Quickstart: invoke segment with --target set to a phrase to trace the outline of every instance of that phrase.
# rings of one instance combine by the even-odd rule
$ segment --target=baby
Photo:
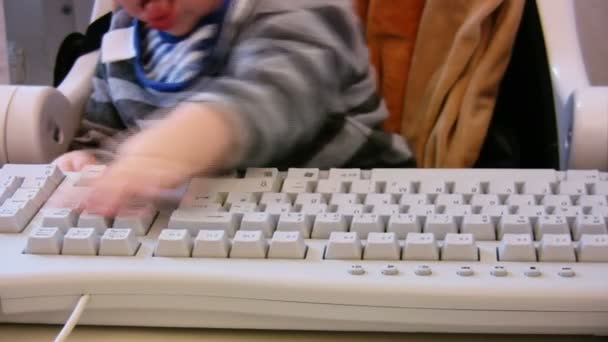
[[[85,205],[90,210],[111,216],[133,196],[155,196],[161,191],[177,186],[195,175],[249,167],[408,167],[412,160],[410,151],[402,139],[382,131],[381,124],[388,114],[383,102],[378,94],[363,35],[349,1],[333,0],[286,1],[282,0],[117,0],[118,8],[114,11],[110,30],[104,38],[93,84],[93,92],[83,117],[81,131],[74,144],[76,150],[65,154],[54,161],[65,171],[76,171],[99,160],[99,149],[106,138],[127,130],[136,132],[124,140],[112,154],[112,161],[103,176],[96,182]]]

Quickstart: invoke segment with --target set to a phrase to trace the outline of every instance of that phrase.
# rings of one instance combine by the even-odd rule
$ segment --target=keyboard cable
[[[71,333],[78,322],[90,298],[90,294],[83,294],[80,298],[70,316],[57,336],[53,342],[64,342]]]

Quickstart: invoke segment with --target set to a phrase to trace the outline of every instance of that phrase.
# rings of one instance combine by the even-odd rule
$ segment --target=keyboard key
[[[497,194],[476,194],[471,197],[470,204],[473,206],[484,207],[493,206],[497,206],[501,204],[501,201]]]
[[[508,215],[511,213],[509,206],[505,205],[497,205],[493,206],[486,206],[482,207],[479,213],[482,215],[486,215],[490,216],[494,218],[499,218],[503,216]]]
[[[581,181],[573,181],[567,180],[569,181],[563,181],[558,184],[556,193],[562,195],[583,195],[587,194],[587,191],[585,183]]]
[[[268,213],[262,212],[257,212],[253,213],[248,213],[243,216],[241,223],[240,230],[244,230],[255,231],[257,230],[262,231],[265,237],[270,238],[275,230],[276,226],[277,219]]]
[[[545,215],[538,218],[538,220],[534,227],[534,232],[536,240],[541,241],[544,234],[570,234],[570,230],[568,222],[564,216],[549,216]]]
[[[227,258],[230,250],[230,243],[227,238],[227,233],[223,230],[200,230],[194,241],[194,246],[192,252],[192,257],[203,258]]]
[[[507,196],[518,193],[516,184],[512,181],[506,180],[492,180],[488,185],[488,193],[493,194],[501,195],[503,196]]]
[[[283,183],[281,191],[282,193],[286,193],[293,196],[300,193],[312,193],[315,187],[315,183],[309,180],[305,179],[287,178]]]
[[[552,194],[552,188],[550,182],[544,181],[529,181],[523,183],[522,188],[522,194],[541,195],[545,195]]]
[[[296,205],[308,205],[327,204],[327,199],[323,194],[319,193],[302,193],[297,195],[295,202]]]
[[[465,194],[467,195],[480,194],[482,191],[481,183],[478,181],[462,180],[460,180],[454,183],[453,193],[458,194]]]
[[[241,204],[245,203],[252,204],[250,203],[257,204],[258,200],[257,195],[251,192],[230,192],[226,198],[225,202],[224,200],[224,205],[229,206],[230,206],[234,204]]]
[[[235,215],[241,219],[244,214],[256,212],[258,211],[258,207],[256,203],[236,203],[229,206],[229,212]]]
[[[410,194],[415,192],[414,189],[412,182],[408,180],[394,180],[387,182],[386,187],[384,192],[387,194]]]
[[[420,218],[426,217],[427,216],[434,215],[437,211],[437,209],[435,205],[413,205],[408,207],[407,213],[410,214],[414,215]]]
[[[549,262],[575,262],[576,258],[574,248],[569,234],[545,234],[542,238],[538,252],[538,257],[540,261]]]
[[[498,250],[498,256],[500,261],[536,261],[536,251],[532,237],[528,234],[505,234],[500,243]]]
[[[354,215],[359,215],[365,213],[365,209],[364,205],[360,204],[349,204],[345,205],[341,205],[335,206],[335,212],[344,216],[350,221]]]
[[[325,259],[334,260],[360,260],[362,255],[363,248],[357,234],[350,232],[332,232],[329,237],[325,253]]]
[[[464,196],[461,194],[439,194],[435,200],[435,205],[438,206],[448,206],[461,205],[465,204]]]
[[[231,191],[246,192],[255,193],[256,195],[261,194],[267,192],[277,192],[281,189],[282,183],[281,179],[273,178],[245,178],[241,179],[234,179],[234,185]]]
[[[395,204],[395,199],[393,195],[386,193],[380,194],[370,193],[372,194],[368,194],[365,198],[364,204],[366,205],[373,206],[381,206]]]
[[[397,239],[405,239],[409,233],[421,233],[421,225],[419,220],[417,216],[412,214],[396,214],[398,215],[393,215],[389,218],[387,226],[387,232],[391,233],[395,233]]]
[[[558,207],[565,206],[570,206],[572,205],[572,201],[569,195],[546,195],[541,199],[540,204],[546,206]]]
[[[0,187],[5,188],[7,189],[10,195],[11,195],[20,187],[24,180],[24,177],[20,176],[10,175],[0,175]]]
[[[158,257],[190,257],[193,246],[192,235],[185,229],[165,229],[160,232],[155,250],[154,255]]]
[[[299,231],[303,238],[309,238],[311,235],[313,220],[311,217],[302,213],[292,213],[284,213],[280,215],[277,226],[277,231]]]
[[[230,253],[230,258],[245,258],[262,259],[266,258],[266,254],[268,249],[268,245],[266,239],[261,231],[241,231],[236,232],[234,237],[232,247]]]
[[[449,193],[449,186],[447,182],[440,180],[426,180],[419,183],[418,193],[429,194],[440,194]]]
[[[475,239],[479,241],[492,241],[496,240],[496,236],[495,225],[491,217],[487,215],[478,215],[467,215],[463,217],[462,225],[461,230],[462,233],[468,233],[472,234]]]
[[[382,233],[385,231],[385,227],[384,222],[380,216],[375,214],[358,214],[353,216],[350,228],[350,232],[354,232],[357,233],[360,239],[367,239],[368,235],[373,232]]]
[[[0,209],[0,233],[18,233],[22,231],[25,227],[28,222],[33,215],[33,212],[16,206],[2,206]]]
[[[570,221],[574,220],[577,216],[581,215],[585,215],[584,208],[579,206],[563,206],[561,207],[557,207],[553,208],[553,210],[550,215],[558,215],[566,217],[569,221]]]
[[[536,205],[536,200],[534,196],[529,194],[525,195],[526,194],[514,194],[508,196],[505,201],[505,204],[509,206],[532,206]]]
[[[434,235],[430,233],[408,233],[403,250],[402,255],[403,260],[439,260],[439,250]]]
[[[446,205],[443,209],[442,213],[446,215],[456,216],[461,217],[473,214],[473,210],[472,206],[468,205]]]
[[[247,168],[245,176],[247,178],[278,178],[279,176],[279,170],[276,168]]]
[[[607,233],[602,235],[582,235],[579,243],[577,247],[577,254],[579,262],[608,262],[608,237]]]
[[[100,240],[99,255],[106,256],[134,256],[140,244],[133,229],[117,228],[112,228],[107,230],[106,230]]]
[[[439,240],[443,240],[447,233],[458,233],[458,225],[454,217],[449,215],[440,214],[436,214],[427,217],[424,226],[423,233],[430,233],[434,234],[435,238]]]
[[[311,204],[307,205],[304,205],[300,208],[299,212],[311,217],[315,217],[320,214],[326,213],[330,210],[328,210],[328,205],[326,204]]]
[[[320,171],[318,168],[289,168],[288,171],[287,176],[287,180],[292,179],[296,179],[313,180],[315,181],[319,179],[319,175]]]
[[[354,180],[351,184],[349,193],[362,194],[380,193],[380,189],[379,184],[374,182],[374,183],[369,180]]]
[[[589,214],[603,217],[608,221],[608,207],[600,206],[596,206],[592,207],[590,212]]]
[[[327,239],[332,232],[344,232],[348,231],[348,224],[346,219],[343,215],[336,213],[325,213],[317,216],[314,223],[312,231],[311,238],[316,239]]]
[[[67,232],[69,228],[77,226],[78,219],[79,213],[76,209],[67,208],[63,208],[55,209],[51,208],[43,210],[42,225],[44,227],[55,227],[60,228],[63,233]]]
[[[478,249],[472,234],[456,234],[450,233],[445,235],[444,243],[441,250],[441,260],[458,261],[478,261],[479,259]]]
[[[57,255],[61,253],[62,246],[63,234],[59,228],[53,227],[40,227],[32,230],[29,235],[26,244],[25,253],[30,254],[42,254]]]
[[[119,211],[114,219],[113,228],[128,228],[132,229],[134,234],[141,236],[145,235],[148,231],[152,223],[158,212],[155,206],[151,203],[134,202],[125,208]]]
[[[216,192],[205,192],[203,193],[195,192],[189,188],[185,195],[180,201],[179,208],[217,208],[222,207],[223,201],[223,197],[220,193]]]
[[[399,214],[401,209],[400,209],[399,205],[393,204],[389,204],[391,205],[374,205],[370,213],[378,215],[384,219],[385,220],[387,220],[390,216],[394,215]]]
[[[572,233],[574,241],[579,241],[581,237],[586,234],[590,235],[595,234],[608,234],[607,226],[604,220],[601,216],[593,215],[582,215],[575,218],[574,224],[572,228]]]
[[[585,195],[578,197],[575,202],[575,205],[580,206],[585,206],[589,207],[598,206],[608,206],[608,200],[606,196],[604,195]]]
[[[67,255],[97,255],[100,239],[95,228],[70,228],[64,237],[62,250],[62,254]]]
[[[599,172],[596,170],[567,170],[566,173],[566,179],[569,181],[580,181],[585,183],[594,182],[598,180],[599,178]]]
[[[284,193],[263,193],[259,201],[260,205],[281,204],[292,204],[292,202],[288,194]]]
[[[192,236],[196,236],[199,230],[225,230],[229,237],[233,237],[240,224],[239,217],[237,214],[224,212],[214,213],[200,213],[193,217],[193,220],[186,220],[182,217],[174,218],[175,213],[174,211],[169,222],[169,228],[176,229],[187,229]]]
[[[608,195],[608,181],[600,181],[595,183],[591,185],[592,191],[591,193],[597,195]]]
[[[331,168],[329,171],[329,179],[331,180],[338,179],[336,180],[349,181],[353,181],[361,179],[361,170],[359,169],[353,168],[349,169],[335,168]]]
[[[96,180],[102,176],[106,169],[106,165],[100,165],[88,165],[83,168],[80,172],[78,181],[76,181],[75,186],[82,187],[89,187]]]
[[[364,250],[363,258],[367,260],[400,260],[401,249],[396,236],[394,233],[386,233],[370,232],[367,238],[367,243]]]
[[[341,180],[335,179],[323,179],[319,180],[315,191],[317,193],[326,195],[330,194],[341,193],[347,193],[347,184]]]
[[[85,211],[80,214],[77,225],[78,227],[89,228],[95,228],[98,234],[103,234],[107,228],[112,227],[112,217],[105,217],[101,215]]]
[[[268,254],[268,258],[275,259],[303,259],[305,256],[307,248],[302,235],[297,231],[292,232],[280,231],[276,231],[271,239]]]
[[[505,234],[527,234],[532,236],[533,232],[532,229],[532,225],[529,217],[525,216],[515,215],[506,215],[499,218],[498,229],[498,239],[501,240]]]
[[[532,217],[536,217],[541,216],[549,214],[548,213],[545,206],[536,205],[534,206],[519,206],[515,209],[514,214],[520,216]]]
[[[11,198],[14,200],[20,200],[31,201],[33,205],[37,211],[48,198],[50,194],[46,193],[39,189],[29,188],[20,188],[16,190]]]
[[[406,195],[402,195],[399,201],[399,205],[404,206],[413,206],[428,205],[432,204],[430,196],[427,194],[404,194]]]
[[[293,211],[293,207],[292,204],[287,203],[284,203],[280,204],[269,204],[265,207],[264,211],[272,216],[277,220],[279,216],[284,213],[288,213]]]
[[[329,204],[338,206],[339,205],[346,205],[361,204],[361,202],[360,198],[357,194],[353,194],[349,193],[350,194],[339,193],[335,193],[330,196],[332,197],[331,198]]]

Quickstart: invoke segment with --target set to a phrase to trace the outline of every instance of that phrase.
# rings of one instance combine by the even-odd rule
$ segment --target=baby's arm
[[[88,208],[103,214],[112,215],[129,199],[133,196],[155,197],[161,191],[174,187],[195,174],[208,172],[226,162],[234,150],[237,141],[234,129],[227,119],[227,115],[208,105],[190,103],[179,106],[165,119],[129,139],[119,150],[115,161],[95,184],[86,204]]]
[[[300,8],[278,11],[270,9],[245,28],[231,51],[230,59],[220,75],[214,78],[205,90],[189,99],[190,103],[182,105],[161,124],[137,135],[120,150],[116,161],[95,188],[89,204],[92,208],[109,214],[133,195],[154,195],[164,188],[179,184],[195,173],[206,172],[218,167],[227,168],[269,165],[292,156],[299,158],[293,164],[301,163],[312,157],[321,144],[328,139],[340,139],[332,132],[324,132],[323,128],[330,127],[339,130],[344,119],[340,114],[333,117],[328,113],[344,113],[346,109],[377,95],[371,81],[366,49],[354,16],[344,4],[350,3],[335,1],[320,7]],[[363,90],[345,102],[341,86],[358,80],[363,84],[358,88]],[[326,157],[326,164],[333,161]]]

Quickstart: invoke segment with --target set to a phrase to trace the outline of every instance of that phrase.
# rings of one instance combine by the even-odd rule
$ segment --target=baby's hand
[[[167,118],[130,138],[120,147],[116,159],[106,170],[99,179],[95,181],[84,205],[87,210],[108,216],[112,216],[129,202],[133,198],[146,198],[153,199],[163,192],[180,185],[196,174],[209,172],[223,163],[233,149],[232,145],[235,135],[231,127],[221,113],[200,104],[191,104],[179,107]]]
[[[72,151],[62,155],[55,159],[52,163],[58,166],[62,171],[67,172],[77,172],[82,170],[85,166],[98,163],[95,157],[92,153],[85,151]]]

